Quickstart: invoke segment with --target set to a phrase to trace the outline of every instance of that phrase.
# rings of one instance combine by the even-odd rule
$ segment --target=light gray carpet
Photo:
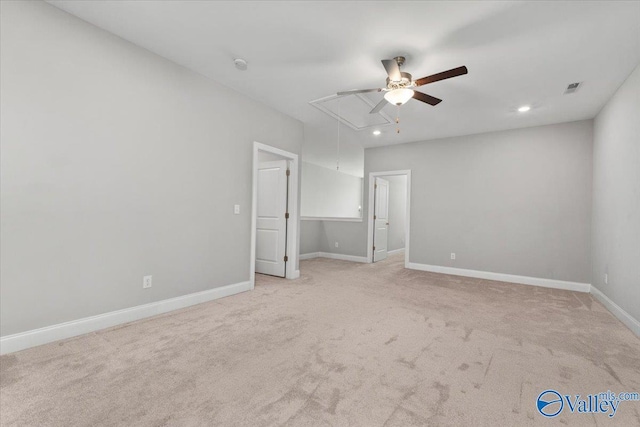
[[[640,403],[622,402],[615,417],[564,413],[554,420],[544,419],[535,409],[538,393],[551,387],[566,393],[584,394],[605,391],[640,391],[640,341],[589,295],[585,294],[405,270],[400,255],[381,263],[370,265],[323,259],[301,262],[302,277],[295,282],[260,276],[255,290],[150,319],[1,357],[0,422],[4,425],[62,426],[116,425],[183,426],[225,425],[376,426],[449,425],[454,426],[597,425],[640,425]]]

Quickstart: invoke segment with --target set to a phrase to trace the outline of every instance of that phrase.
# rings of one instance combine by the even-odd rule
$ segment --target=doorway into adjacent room
[[[252,232],[251,251],[251,280],[255,284],[255,273],[293,279],[299,276],[297,265],[298,201],[298,155],[256,142],[254,146],[253,173]]]
[[[256,273],[265,274],[281,277],[285,277],[286,268],[288,259],[287,252],[287,233],[289,217],[289,206],[288,199],[289,193],[290,161],[271,154],[259,152],[258,177],[257,219],[256,226],[256,252],[255,265]]]
[[[372,262],[378,262],[385,259],[389,256],[405,252],[405,267],[409,260],[410,195],[411,170],[405,170],[401,171],[377,172],[369,174],[369,206],[368,215],[369,219],[368,236],[368,259]]]

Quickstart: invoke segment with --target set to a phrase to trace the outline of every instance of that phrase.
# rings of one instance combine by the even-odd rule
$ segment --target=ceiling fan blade
[[[430,76],[424,77],[415,81],[416,86],[421,86],[427,84],[454,77],[469,73],[465,65],[460,67],[438,73]]]
[[[374,89],[368,89],[352,90],[337,92],[337,95],[341,96],[344,95],[373,92],[379,92],[383,90],[380,88],[376,88]]]
[[[420,101],[424,102],[430,105],[434,106],[442,102],[442,100],[438,98],[429,95],[416,91],[414,91],[414,93],[413,98]]]
[[[387,59],[381,61],[391,81],[400,81],[402,78],[397,60],[395,59]]]
[[[370,112],[370,114],[374,114],[380,112],[383,107],[388,104],[388,102],[384,97]]]

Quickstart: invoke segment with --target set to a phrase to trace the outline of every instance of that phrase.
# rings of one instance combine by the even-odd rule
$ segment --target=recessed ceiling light
[[[521,112],[526,112],[530,110],[530,106],[526,105],[528,106],[522,106],[518,108],[518,111]]]
[[[381,131],[379,130],[374,130],[373,133],[373,135],[377,136],[381,134]]]

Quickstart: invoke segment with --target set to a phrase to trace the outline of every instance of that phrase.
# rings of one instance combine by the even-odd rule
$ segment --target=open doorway
[[[384,260],[390,255],[404,253],[405,268],[409,261],[410,200],[411,176],[410,169],[400,171],[377,172],[369,174],[368,242],[368,261],[377,262]]]
[[[254,142],[253,165],[252,232],[250,268],[250,278],[252,285],[255,285],[255,274],[259,273],[292,279],[299,277],[299,271],[297,266],[298,248],[298,155],[263,144]]]

